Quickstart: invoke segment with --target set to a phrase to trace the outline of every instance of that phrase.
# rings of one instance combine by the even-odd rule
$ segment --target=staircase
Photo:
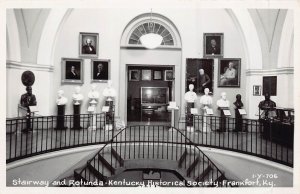
[[[185,182],[185,186],[206,187],[219,187],[223,186],[222,183],[226,183],[226,177],[208,157],[197,147],[188,142],[187,138],[184,139],[184,144],[171,144],[171,142],[161,142],[161,143],[133,141],[127,142],[119,142],[113,141],[105,146],[91,159],[82,167],[74,170],[74,174],[59,180],[65,183],[60,186],[79,186],[83,187],[104,186],[112,186],[107,184],[109,180],[113,180],[126,171],[136,169],[143,170],[144,169],[168,170],[174,172],[180,181]]]

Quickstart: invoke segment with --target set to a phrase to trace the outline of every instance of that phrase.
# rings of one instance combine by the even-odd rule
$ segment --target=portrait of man
[[[174,79],[173,76],[173,70],[165,70],[165,81],[172,81]]]
[[[219,87],[239,87],[240,85],[240,59],[222,59],[220,60],[219,69]]]
[[[107,81],[109,78],[109,60],[92,60],[92,75],[93,81]]]
[[[80,46],[79,44],[80,50],[80,56],[96,56],[98,55],[97,51],[98,45],[98,34],[96,33],[80,33]]]
[[[213,59],[187,59],[186,76],[186,91],[188,91],[188,85],[193,84],[195,88],[194,91],[198,94],[204,94],[204,89],[207,88],[212,92],[213,92]]]
[[[82,59],[68,58],[62,58],[62,83],[83,83],[83,66],[82,68],[83,61]]]
[[[261,94],[261,86],[257,85],[254,85],[253,88],[253,96],[260,96]]]
[[[223,33],[205,33],[204,36],[204,56],[207,57],[219,57],[223,56]]]
[[[72,61],[66,61],[66,79],[76,80],[80,80],[80,72],[81,66],[80,62]]]
[[[132,81],[139,81],[140,79],[140,70],[130,70],[129,73],[129,80]]]

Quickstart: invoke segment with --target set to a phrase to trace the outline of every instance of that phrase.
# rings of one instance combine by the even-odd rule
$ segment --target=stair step
[[[120,165],[121,166],[125,165],[124,164],[124,161],[122,157],[119,155],[115,149],[111,148],[111,152],[114,157],[116,158]]]
[[[107,176],[105,176],[91,165],[91,164],[88,163],[87,166],[87,170],[89,170],[89,172],[93,175],[95,180],[100,181],[98,180],[105,182],[107,181]]]
[[[187,151],[186,149],[180,158],[178,164],[179,168],[181,168],[184,160],[185,160],[185,159],[187,155]]]
[[[97,157],[90,161],[89,164],[98,171],[104,176],[109,177],[113,175],[114,173],[115,175],[115,169],[113,174],[113,172],[111,172],[111,171],[107,166],[102,163],[102,160],[99,160],[99,156],[97,156]]]
[[[209,164],[200,175],[195,179],[197,183],[198,182],[203,181],[206,176],[208,175],[211,170],[213,170],[213,169]]]
[[[195,158],[192,164],[188,167],[187,172],[187,176],[190,176],[191,172],[194,170],[197,165],[199,165],[199,160],[200,162],[199,156]]]

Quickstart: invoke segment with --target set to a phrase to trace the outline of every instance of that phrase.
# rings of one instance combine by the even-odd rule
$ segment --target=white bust
[[[190,103],[194,103],[197,98],[197,96],[195,92],[193,92],[194,86],[195,85],[191,84],[189,86],[189,91],[185,93],[184,98],[186,101],[186,102]]]
[[[205,88],[204,91],[205,95],[204,95],[200,98],[200,102],[203,106],[204,109],[210,108],[213,102],[212,98],[213,97],[209,96],[209,88]]]
[[[80,87],[78,86],[75,87],[75,92],[72,97],[74,105],[78,105],[81,103],[79,102],[83,100],[83,96],[80,92]]]
[[[90,92],[88,94],[88,98],[91,100],[89,101],[96,103],[94,102],[98,102],[96,101],[99,97],[99,92],[95,90],[96,88],[96,84],[92,84],[91,87],[92,88]]]
[[[67,98],[63,96],[64,92],[63,90],[60,90],[57,92],[58,96],[56,102],[57,105],[63,105],[67,104],[68,100]]]
[[[108,80],[108,86],[104,89],[103,93],[103,97],[104,96],[108,98],[108,100],[112,100],[111,98],[115,97],[116,96],[116,92],[114,88],[112,88],[112,81],[110,80]]]
[[[226,94],[227,93],[223,92],[221,94],[221,100],[220,98],[217,102],[217,106],[221,108],[229,108],[229,104],[230,104],[228,100],[226,98]]]

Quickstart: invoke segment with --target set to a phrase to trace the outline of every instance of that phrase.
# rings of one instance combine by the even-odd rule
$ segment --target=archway
[[[142,66],[149,68],[157,67],[158,68],[168,67],[173,69],[173,78],[177,78],[172,80],[172,87],[171,91],[172,97],[169,99],[178,103],[182,102],[181,101],[181,83],[182,73],[181,69],[182,65],[181,48],[181,40],[180,35],[176,27],[171,20],[164,16],[156,13],[152,13],[152,20],[157,26],[157,30],[159,33],[159,29],[164,29],[164,37],[168,37],[163,42],[158,48],[152,50],[148,50],[138,43],[138,36],[136,36],[136,41],[132,41],[132,35],[139,27],[143,27],[143,24],[148,23],[150,18],[150,13],[144,13],[132,19],[127,25],[124,30],[122,34],[120,48],[120,78],[119,82],[120,90],[120,96],[124,96],[121,98],[119,98],[119,116],[127,122],[128,115],[127,114],[127,107],[128,85],[129,78],[128,77],[128,65],[141,67]],[[172,38],[172,42],[173,43],[169,44],[164,43]],[[147,32],[142,30],[142,34]],[[136,90],[140,90],[140,88],[136,88]]]

